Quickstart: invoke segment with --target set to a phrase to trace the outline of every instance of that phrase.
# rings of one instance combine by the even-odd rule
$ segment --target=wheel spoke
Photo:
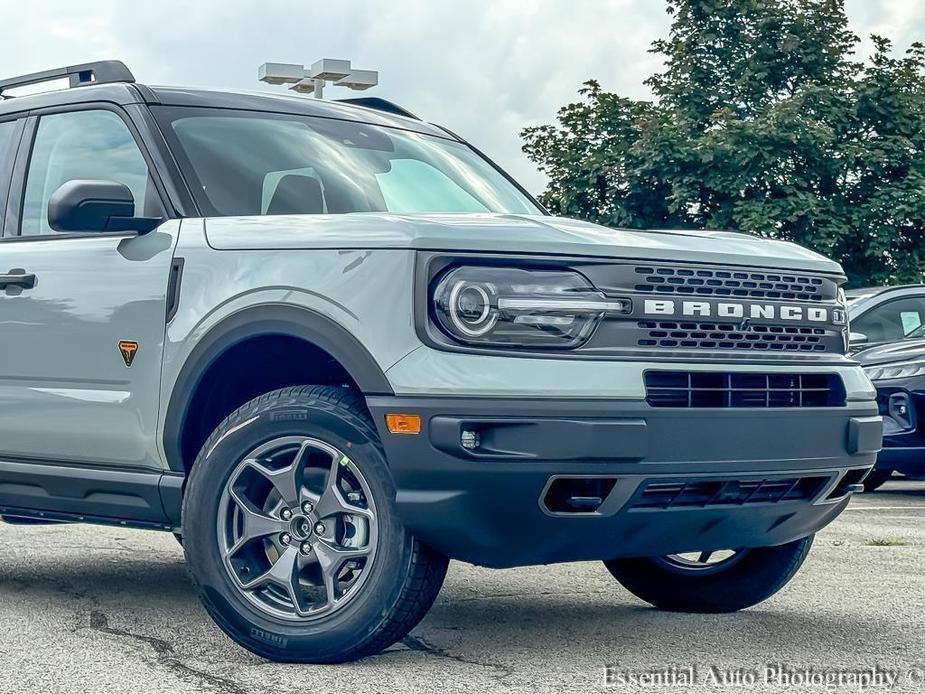
[[[233,501],[242,512],[243,524],[240,535],[233,547],[228,550],[226,555],[230,556],[236,553],[245,545],[254,540],[286,531],[288,524],[280,519],[271,516],[262,512],[245,497],[232,488],[229,493]]]
[[[284,590],[290,599],[297,614],[304,615],[309,611],[303,603],[303,597],[300,582],[300,575],[302,564],[298,547],[292,546],[286,548],[279,557],[266,572],[247,582],[242,582],[242,587],[246,590],[253,590],[269,584],[273,584]]]
[[[299,504],[302,493],[302,480],[309,449],[309,444],[306,440],[299,448],[293,460],[288,466],[277,469],[272,469],[255,459],[245,461],[246,465],[269,481],[287,506],[293,507]]]
[[[338,514],[345,514],[360,515],[372,520],[372,513],[367,509],[352,504],[344,498],[342,491],[339,485],[339,473],[343,455],[334,455],[326,480],[324,490],[315,503],[315,512],[318,517],[322,518]]]
[[[369,556],[371,547],[358,548],[338,547],[326,541],[322,540],[314,544],[314,554],[320,566],[324,582],[328,603],[336,602],[337,598],[335,588],[336,577],[345,562],[352,559],[357,559]]]

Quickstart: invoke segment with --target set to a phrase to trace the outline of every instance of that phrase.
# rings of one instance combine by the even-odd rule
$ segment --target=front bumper
[[[836,517],[846,506],[852,490],[874,463],[881,439],[881,421],[874,402],[849,402],[845,407],[793,409],[655,409],[640,401],[422,397],[369,397],[368,403],[381,437],[396,486],[398,512],[408,530],[445,555],[481,565],[501,567],[783,544],[816,532]],[[390,434],[384,422],[387,413],[418,414],[423,424],[420,435]],[[470,451],[461,444],[462,431],[478,432],[479,446]]]

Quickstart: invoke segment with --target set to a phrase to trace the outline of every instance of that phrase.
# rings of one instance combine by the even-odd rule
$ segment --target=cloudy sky
[[[257,66],[264,62],[310,63],[319,57],[350,58],[355,67],[380,70],[380,86],[370,93],[392,99],[427,120],[443,123],[481,148],[536,193],[543,189],[544,179],[520,151],[519,131],[525,126],[553,121],[558,107],[573,99],[582,81],[592,77],[625,96],[647,97],[643,79],[660,68],[659,58],[646,52],[652,40],[666,34],[669,24],[662,0],[304,0],[247,2],[236,0],[163,0],[145,3],[127,0],[0,0],[0,45],[3,76],[98,59],[122,58],[143,83],[275,90],[256,81]],[[850,21],[856,34],[880,33],[893,39],[900,50],[925,37],[925,0],[846,0]],[[327,94],[349,96],[345,90],[333,89]]]

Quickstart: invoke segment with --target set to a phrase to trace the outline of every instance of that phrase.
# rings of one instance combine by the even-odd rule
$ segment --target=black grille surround
[[[759,373],[656,371],[645,371],[646,401],[651,407],[666,408],[784,408],[839,407],[846,405],[846,392],[841,378],[836,374],[812,373]]]
[[[626,505],[627,510],[666,510],[676,508],[700,508],[738,506],[760,503],[775,504],[792,501],[810,501],[820,494],[830,480],[832,475],[819,475],[802,477],[776,477],[760,479],[733,479],[655,480],[644,483]]]
[[[614,345],[654,357],[682,358],[689,357],[752,359],[759,357],[766,361],[797,361],[818,359],[845,353],[844,307],[839,296],[840,277],[751,268],[672,263],[637,263],[587,266],[579,268],[606,296],[631,299],[633,309],[629,314],[605,320],[587,345],[588,352]]]
[[[636,291],[645,293],[680,294],[699,296],[733,297],[784,300],[821,301],[825,299],[825,280],[818,277],[746,270],[725,270],[702,268],[681,268],[666,266],[637,266],[633,269],[637,276]]]

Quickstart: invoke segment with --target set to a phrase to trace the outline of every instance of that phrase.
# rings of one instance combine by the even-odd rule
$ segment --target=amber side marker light
[[[419,415],[397,414],[387,414],[386,419],[387,427],[390,433],[395,434],[403,434],[418,435],[421,431],[421,419]]]

